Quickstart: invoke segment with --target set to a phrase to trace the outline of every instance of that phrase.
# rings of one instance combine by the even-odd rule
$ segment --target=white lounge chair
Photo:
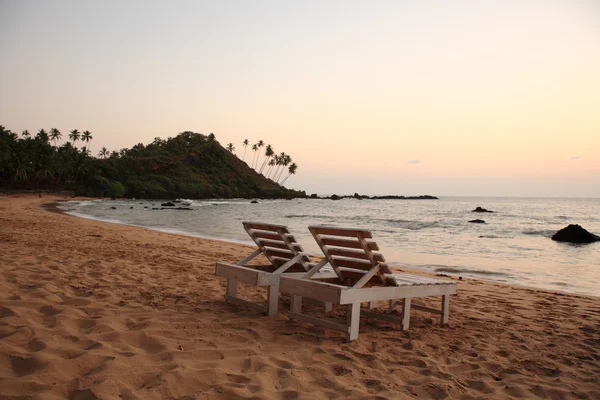
[[[392,274],[369,230],[316,226],[310,226],[309,229],[335,273],[333,278],[315,275],[319,268],[315,267],[302,276],[282,276],[280,280],[280,290],[293,296],[289,318],[346,332],[350,341],[358,338],[360,316],[371,317],[402,324],[403,331],[409,328],[411,301],[412,297],[441,296],[442,300],[440,310],[413,304],[413,308],[438,314],[442,325],[448,323],[449,311],[449,296],[456,293],[456,283],[452,281],[436,279],[406,274]],[[302,314],[302,297],[348,306],[346,325],[336,323]],[[377,301],[389,300],[390,310],[394,308],[398,299],[403,299],[401,318],[391,315],[374,312],[361,308],[361,303],[368,303],[371,309]]]
[[[216,263],[215,275],[227,278],[227,287],[225,297],[226,301],[242,305],[266,313],[270,316],[276,315],[278,311],[278,305],[279,279],[282,274],[293,274],[297,276],[305,275],[309,270],[315,266],[304,252],[301,246],[289,232],[286,226],[273,224],[249,222],[243,222],[243,227],[258,247],[255,251],[234,264],[220,262]],[[238,281],[253,285],[267,288],[267,305],[254,303],[236,296]],[[270,262],[266,265],[250,265],[249,263],[261,254]],[[317,267],[321,267],[327,263],[324,259]]]

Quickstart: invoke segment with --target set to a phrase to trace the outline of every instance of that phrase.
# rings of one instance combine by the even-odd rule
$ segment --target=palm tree
[[[254,152],[252,164],[252,168],[254,168],[254,164],[255,164],[254,160],[255,160],[258,149],[258,148],[257,144],[253,144],[255,145],[252,145],[252,149]]]
[[[276,164],[276,158],[279,156],[275,155],[273,159],[272,157],[268,163],[269,167],[266,177],[268,178],[272,170],[273,166],[277,165]]]
[[[245,160],[245,156],[247,148],[248,144],[249,146],[249,141],[248,139],[244,139],[243,143],[244,149],[244,153],[243,160]]]
[[[235,148],[233,144],[231,143],[229,143],[226,148],[230,153],[233,153],[235,150]]]
[[[47,132],[46,132],[43,128],[39,130],[36,136],[36,139],[39,139],[46,143],[49,141],[49,137]]]
[[[23,132],[22,130],[22,136],[26,138],[29,138],[30,136],[30,134],[28,130],[24,130]]]
[[[283,185],[287,180],[290,176],[295,174],[297,169],[297,165],[294,163],[292,163],[288,169],[288,174],[285,179],[281,182],[281,185]]]
[[[268,160],[275,154],[273,150],[271,144],[267,145],[265,153],[265,158],[263,163],[260,169],[259,173],[263,174],[262,173],[263,170],[267,164]]]
[[[284,155],[284,156],[281,163],[283,167],[279,173],[276,180],[278,183],[280,178],[281,180],[281,176],[285,170],[285,168],[291,161],[292,160],[290,156],[288,155]]]
[[[56,128],[52,128],[50,131],[50,137],[51,141],[55,142],[55,146],[56,144],[56,142],[61,139],[62,135],[62,133]]]
[[[104,159],[108,158],[109,152],[106,147],[102,147],[98,154],[98,156],[103,158]]]
[[[276,167],[273,175],[272,180],[276,181],[280,168],[283,164],[283,161],[286,155],[284,152],[282,152],[278,155],[280,156],[275,156],[275,163]]]
[[[259,140],[257,143],[257,147],[259,151],[265,144],[263,140]],[[258,152],[256,162],[256,164],[255,168],[258,168],[259,158],[260,160],[260,152]]]
[[[89,145],[89,142],[93,139],[92,135],[90,131],[87,130],[83,132],[81,136],[81,140],[82,142],[86,142],[86,149]]]
[[[76,141],[78,141],[80,138],[80,132],[76,129],[72,129],[74,130],[71,130],[69,135],[68,136],[71,141],[72,139],[73,145],[74,145]]]

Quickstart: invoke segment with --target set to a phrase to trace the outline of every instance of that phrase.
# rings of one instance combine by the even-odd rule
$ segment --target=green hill
[[[67,143],[59,147],[51,146],[48,135],[39,133],[34,137],[18,138],[15,134],[2,128],[0,132],[0,182],[3,187],[16,190],[37,189],[57,190],[62,189],[73,189],[77,195],[94,196],[105,196],[166,199],[177,198],[281,198],[306,197],[305,192],[287,189],[255,171],[220,145],[213,135],[205,135],[187,131],[167,140],[156,139],[148,145],[138,144],[129,149],[114,152],[105,158],[92,158],[84,149],[80,150]]]

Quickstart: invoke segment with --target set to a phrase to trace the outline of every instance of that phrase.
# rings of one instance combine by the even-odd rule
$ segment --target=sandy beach
[[[600,399],[600,298],[554,293],[475,280],[458,280],[458,294],[451,299],[449,326],[439,327],[429,314],[413,310],[410,330],[403,332],[392,324],[362,320],[359,339],[348,344],[341,333],[287,320],[288,299],[280,301],[280,315],[272,318],[223,302],[224,281],[213,275],[215,261],[235,262],[253,250],[248,246],[171,234],[78,218],[47,210],[41,206],[64,198],[57,196],[12,195],[0,197],[0,399],[258,399],[413,398],[502,399],[507,398]],[[257,299],[264,295],[261,289],[241,288],[244,296]],[[333,311],[343,319],[343,309]]]

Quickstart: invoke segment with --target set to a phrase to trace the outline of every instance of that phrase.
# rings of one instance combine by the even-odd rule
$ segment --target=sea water
[[[110,222],[144,227],[174,233],[252,244],[242,226],[242,221],[266,222],[286,225],[308,253],[319,255],[319,249],[306,228],[310,225],[323,225],[370,229],[388,263],[393,267],[426,270],[431,272],[567,292],[600,296],[600,242],[582,245],[553,242],[550,237],[558,230],[570,224],[580,224],[590,232],[600,235],[600,199],[516,198],[490,198],[444,197],[437,200],[367,200],[345,199],[337,201],[316,199],[262,200],[252,205],[249,200],[185,200],[175,205],[188,207],[193,210],[152,210],[161,207],[161,200],[68,201],[59,206],[70,214]],[[475,213],[471,211],[478,205],[495,213]],[[477,218],[485,220],[486,224],[476,224],[467,222]]]

